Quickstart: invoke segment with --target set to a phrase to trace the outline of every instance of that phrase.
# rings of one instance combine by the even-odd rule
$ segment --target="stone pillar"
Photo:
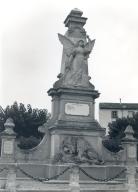
[[[9,165],[8,167],[8,171],[6,183],[6,191],[9,192],[16,192],[16,166],[14,165]]]
[[[80,192],[79,177],[79,167],[77,166],[72,166],[70,173],[70,181],[69,185],[70,187],[70,192]]]
[[[128,190],[128,192],[136,192],[136,187],[135,178],[136,170],[135,166],[129,166],[131,165],[127,166],[127,170],[126,174],[127,178],[127,185],[126,183]]]
[[[16,192],[16,175],[15,158],[15,142],[16,134],[13,129],[15,126],[15,125],[12,118],[8,118],[5,123],[4,125],[5,129],[1,134],[2,143],[1,148],[1,161],[7,164],[6,165],[6,166],[8,169],[6,184],[6,191],[9,192]]]
[[[136,192],[136,183],[135,179],[136,171],[137,153],[137,141],[133,136],[134,132],[131,126],[130,125],[126,128],[125,133],[126,135],[124,139],[123,140],[123,145],[126,151],[126,164],[127,172],[126,170],[127,184],[128,192]]]
[[[15,126],[15,125],[12,118],[8,118],[5,123],[5,125],[4,123],[5,129],[1,134],[2,143],[1,148],[1,160],[5,162],[14,162],[15,156],[15,142],[16,134],[13,129]]]

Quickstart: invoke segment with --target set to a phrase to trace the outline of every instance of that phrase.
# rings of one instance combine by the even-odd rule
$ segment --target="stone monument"
[[[90,81],[90,77],[88,73],[88,59],[92,51],[94,46],[95,40],[91,40],[87,34],[84,28],[87,18],[82,17],[82,11],[75,9],[70,12],[70,13],[65,20],[64,23],[67,28],[65,35],[58,34],[59,40],[63,47],[63,53],[61,65],[61,71],[58,77],[59,79],[47,93],[52,97],[52,116],[50,120],[47,125],[51,135],[51,158],[55,155],[57,151],[61,150],[61,152],[65,153],[69,153],[76,154],[79,159],[77,161],[82,161],[86,160],[86,156],[93,151],[95,161],[99,161],[101,159],[96,152],[99,147],[101,142],[100,137],[104,135],[104,130],[95,119],[95,99],[99,97],[99,93],[91,83]]]
[[[134,138],[132,127],[128,126],[125,133],[126,135],[122,142],[123,147],[121,151],[114,153],[110,152],[103,146],[102,141],[105,134],[105,131],[95,119],[95,99],[99,97],[99,93],[90,81],[90,77],[88,71],[89,58],[92,54],[94,47],[95,40],[91,40],[87,34],[84,28],[87,18],[83,17],[83,12],[77,9],[73,9],[69,14],[65,20],[64,23],[67,28],[65,35],[58,34],[59,41],[59,45],[63,46],[63,51],[61,65],[61,70],[58,76],[58,79],[48,93],[52,98],[52,112],[51,119],[45,124],[37,129],[45,134],[40,144],[35,148],[27,150],[22,150],[17,146],[16,135],[13,129],[15,125],[12,119],[8,118],[5,124],[5,129],[1,134],[1,146],[0,169],[0,192],[14,192],[19,191],[30,192],[58,192],[56,191],[65,192],[120,192],[134,192],[138,191],[137,176],[138,178],[137,163],[137,145],[138,141]]]

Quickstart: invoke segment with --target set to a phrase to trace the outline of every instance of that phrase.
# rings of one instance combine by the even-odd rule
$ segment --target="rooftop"
[[[99,109],[117,109],[132,110],[138,110],[138,103],[99,103]]]

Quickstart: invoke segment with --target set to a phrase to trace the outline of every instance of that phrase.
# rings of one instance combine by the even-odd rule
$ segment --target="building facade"
[[[106,135],[108,132],[108,123],[114,121],[118,118],[127,117],[127,116],[132,117],[133,113],[138,112],[138,103],[99,103],[99,121],[102,127],[106,128]]]

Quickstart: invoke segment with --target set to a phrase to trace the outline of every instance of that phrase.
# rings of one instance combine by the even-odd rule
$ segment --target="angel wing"
[[[59,41],[60,41],[63,46],[64,49],[67,56],[71,56],[70,55],[72,52],[75,46],[75,44],[68,38],[67,37],[60,34],[58,34]]]
[[[89,50],[91,52],[93,48],[95,43],[95,38],[94,40],[90,40],[86,43],[85,48]]]

